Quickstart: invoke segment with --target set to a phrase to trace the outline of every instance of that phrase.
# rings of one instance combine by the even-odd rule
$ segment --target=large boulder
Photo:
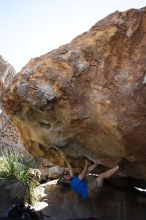
[[[100,163],[108,167],[113,167],[121,156],[128,158],[131,164],[126,171],[126,175],[142,178],[146,180],[146,140],[145,136],[146,132],[146,29],[146,7],[139,10],[133,9],[123,12],[116,12],[108,16],[94,25],[89,31],[77,37],[70,43],[37,58],[31,59],[29,63],[23,68],[19,74],[15,76],[13,81],[3,96],[3,105],[6,111],[12,118],[14,123],[20,131],[25,148],[30,152],[37,156],[47,158],[54,164],[65,165],[65,155],[71,159],[73,165],[83,157],[87,157],[89,160]]]

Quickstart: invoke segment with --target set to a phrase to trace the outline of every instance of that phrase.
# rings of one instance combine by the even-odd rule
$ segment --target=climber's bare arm
[[[85,162],[84,168],[79,176],[79,179],[82,180],[83,180],[86,175],[87,175],[88,169],[88,161],[86,159]]]
[[[88,167],[88,173],[94,170],[98,165],[99,164],[95,164],[95,163],[91,165]]]
[[[72,167],[68,161],[66,160],[67,167],[69,172],[70,176],[74,177],[74,175]]]

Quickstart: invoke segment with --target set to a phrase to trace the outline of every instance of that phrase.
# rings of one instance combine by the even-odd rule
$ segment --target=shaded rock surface
[[[0,205],[0,217],[4,217],[6,213],[6,210],[8,210],[9,206],[10,208],[13,203],[14,205],[14,200],[12,199],[11,198],[8,192],[1,189],[0,192],[0,196],[1,200]]]
[[[16,73],[15,69],[0,55],[0,93],[2,93],[2,90],[7,87],[8,87],[8,86],[12,80],[12,79]]]
[[[22,143],[21,138],[19,131],[14,125],[12,121],[9,117],[5,112],[2,112],[0,115],[0,149],[7,150],[5,149],[9,149],[13,151],[17,151],[18,149],[18,152],[25,152],[25,148],[24,148]]]
[[[128,158],[131,163],[125,171],[125,175],[141,178],[146,180],[146,140],[145,136],[146,130],[146,43],[146,7],[139,10],[133,9],[123,12],[116,12],[108,16],[94,25],[89,31],[77,37],[69,44],[60,47],[44,55],[30,60],[30,61],[13,80],[10,86],[6,91],[3,97],[3,105],[6,111],[12,118],[14,123],[20,131],[25,148],[31,153],[40,157],[48,158],[52,163],[64,166],[64,154],[72,160],[72,165],[75,166],[77,161],[84,156],[90,160],[104,165],[107,167],[113,167],[121,156]],[[82,161],[79,162],[77,166],[81,166]]]
[[[112,187],[107,183],[105,183],[101,193],[98,198],[90,199],[86,201],[79,199],[79,197],[68,188],[61,186],[56,185],[54,180],[37,188],[43,189],[44,190],[39,190],[41,195],[42,201],[46,201],[44,202],[48,205],[41,205],[41,203],[38,203],[33,207],[37,210],[41,210],[44,216],[44,220],[61,220],[59,219],[66,220],[86,219],[93,220],[91,219],[108,220],[137,220],[137,219],[141,220],[145,220],[146,212],[145,205],[146,207],[146,198],[138,195],[134,193],[121,191],[117,189]],[[10,206],[16,202],[11,199],[9,193],[0,189],[0,196],[1,200],[0,205],[0,217],[3,217]],[[44,200],[42,196],[45,193],[47,196]]]
[[[42,210],[44,215],[48,215],[51,217],[45,219],[55,220],[80,219],[93,219],[91,218],[106,220],[138,220],[136,219],[144,220],[146,213],[145,207],[146,203],[146,199],[135,194],[128,192],[120,191],[110,186],[106,183],[103,188],[101,193],[98,198],[92,199],[85,201],[79,198],[76,194],[72,192],[70,188],[67,188],[56,185],[51,185],[51,181],[44,191],[47,193],[47,200],[48,206]]]
[[[24,152],[25,150],[22,144],[20,134],[18,130],[15,126],[10,118],[5,111],[2,110],[1,101],[0,102],[0,124],[0,149],[11,149],[15,151],[17,150],[20,152]],[[1,95],[7,87],[8,87],[16,73],[15,69],[1,56],[0,57],[0,98],[1,100]]]

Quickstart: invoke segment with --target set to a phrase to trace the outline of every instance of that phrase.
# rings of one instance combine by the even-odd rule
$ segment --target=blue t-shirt
[[[87,199],[88,197],[88,187],[87,183],[83,180],[81,181],[77,175],[76,177],[72,177],[74,178],[70,181],[70,185],[72,189],[75,193],[79,194],[82,199]]]

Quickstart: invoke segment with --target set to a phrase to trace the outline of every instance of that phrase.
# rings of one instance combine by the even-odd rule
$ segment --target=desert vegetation
[[[28,155],[21,154],[13,152],[9,150],[3,151],[5,150],[1,151],[0,152],[0,165],[1,163],[0,170],[0,184],[3,188],[4,189],[8,191],[11,197],[15,199],[17,201],[22,201],[27,202],[33,204],[35,200],[35,195],[34,190],[36,186],[36,182],[30,174],[30,169],[38,167],[36,162],[35,159]]]

